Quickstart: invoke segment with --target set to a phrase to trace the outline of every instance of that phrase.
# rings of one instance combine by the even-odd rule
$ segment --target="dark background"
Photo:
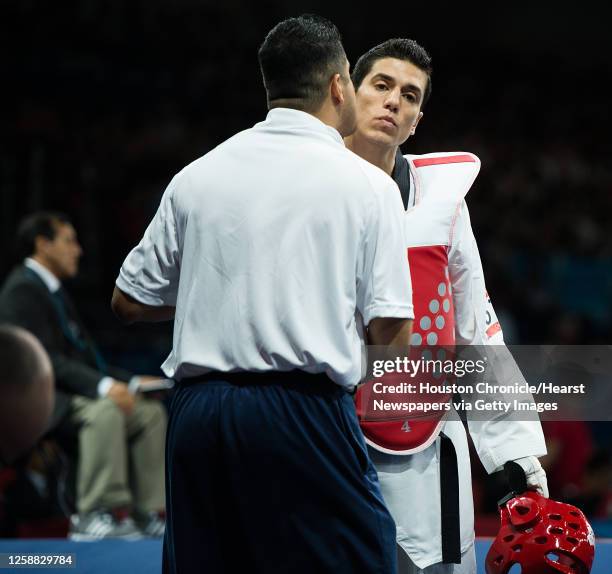
[[[416,134],[403,149],[407,153],[466,150],[478,154],[483,168],[467,198],[490,292],[509,343],[583,344],[612,342],[612,241],[610,233],[612,170],[610,165],[609,24],[600,9],[585,3],[516,2],[478,7],[470,3],[371,3],[272,1],[256,2],[234,1],[89,0],[54,2],[2,1],[0,15],[2,86],[0,165],[0,241],[2,246],[1,279],[13,265],[10,255],[16,224],[26,213],[41,209],[63,210],[73,219],[85,252],[79,277],[69,286],[86,320],[109,359],[139,371],[156,373],[172,342],[169,325],[123,328],[112,317],[108,304],[117,272],[127,252],[140,238],[168,182],[178,170],[236,132],[265,118],[266,103],[256,58],[257,48],[270,28],[285,17],[311,11],[331,18],[341,29],[350,63],[372,46],[393,36],[412,37],[424,45],[434,58],[433,94]],[[598,444],[610,447],[608,428],[595,432]]]

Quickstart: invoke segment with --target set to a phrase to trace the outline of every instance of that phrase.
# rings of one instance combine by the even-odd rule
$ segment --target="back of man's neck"
[[[339,129],[338,118],[334,111],[329,109],[329,106],[324,104],[321,108],[315,111],[306,108],[302,99],[296,98],[285,98],[274,100],[269,102],[269,109],[284,108],[291,109],[303,112],[313,116],[325,124],[337,130]]]

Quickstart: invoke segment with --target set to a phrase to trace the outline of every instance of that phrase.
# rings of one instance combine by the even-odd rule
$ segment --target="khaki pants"
[[[166,422],[166,414],[163,405],[157,401],[138,397],[132,415],[126,416],[109,397],[95,400],[76,395],[72,401],[71,420],[82,425],[79,431],[79,456],[77,474],[77,509],[79,513],[130,506],[133,510],[143,512],[162,510],[165,506],[164,469],[164,457]]]

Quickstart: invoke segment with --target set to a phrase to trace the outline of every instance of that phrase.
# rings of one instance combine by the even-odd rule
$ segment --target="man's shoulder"
[[[39,283],[42,287],[41,281],[36,277],[35,277],[33,272],[30,272],[26,266],[22,264],[15,267],[11,270],[2,284],[2,291],[6,288],[12,288],[16,286],[29,285],[33,285],[37,286]]]
[[[33,273],[28,271],[26,267],[22,265],[12,270],[0,288],[0,321],[14,322],[19,323],[23,316],[36,317],[42,318],[51,304],[49,291],[42,282]]]
[[[474,154],[470,152],[456,151],[454,152],[438,152],[418,155],[414,154],[407,154],[403,156],[417,168],[421,167],[438,166],[446,166],[460,164],[472,164],[478,169],[480,165],[480,159]]]
[[[451,210],[455,210],[456,202],[463,200],[471,188],[480,170],[480,160],[475,154],[467,152],[440,152],[420,155],[404,155],[416,180],[416,185],[421,199],[428,197],[437,202],[442,202],[448,205]]]
[[[41,298],[47,298],[49,294],[48,290],[40,279],[33,272],[29,270],[23,265],[19,265],[11,271],[2,284],[0,288],[0,299],[6,300],[8,298],[12,298],[18,294],[21,298],[30,296],[37,299]]]
[[[193,177],[197,178],[201,173],[205,171],[211,166],[215,166],[221,156],[232,153],[232,146],[239,145],[253,132],[254,128],[248,128],[237,133],[212,148],[204,154],[196,158],[181,169],[175,174],[172,181],[176,184],[180,183]]]
[[[362,158],[353,152],[347,149],[347,163],[350,163],[352,168],[351,173],[355,175],[359,175],[365,178],[374,190],[380,190],[388,188],[391,185],[395,185],[393,179],[381,169]]]

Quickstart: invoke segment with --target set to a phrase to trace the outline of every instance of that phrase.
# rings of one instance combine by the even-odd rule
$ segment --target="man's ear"
[[[344,95],[344,87],[342,79],[340,74],[336,72],[332,77],[330,81],[330,93],[332,101],[335,105],[340,105],[344,103],[345,96]]]
[[[412,126],[410,134],[413,135],[415,134],[417,126],[423,116],[423,112],[419,112],[419,113],[415,121]]]
[[[51,240],[43,235],[37,235],[34,240],[34,254],[41,253],[45,252],[47,248],[51,242]]]

